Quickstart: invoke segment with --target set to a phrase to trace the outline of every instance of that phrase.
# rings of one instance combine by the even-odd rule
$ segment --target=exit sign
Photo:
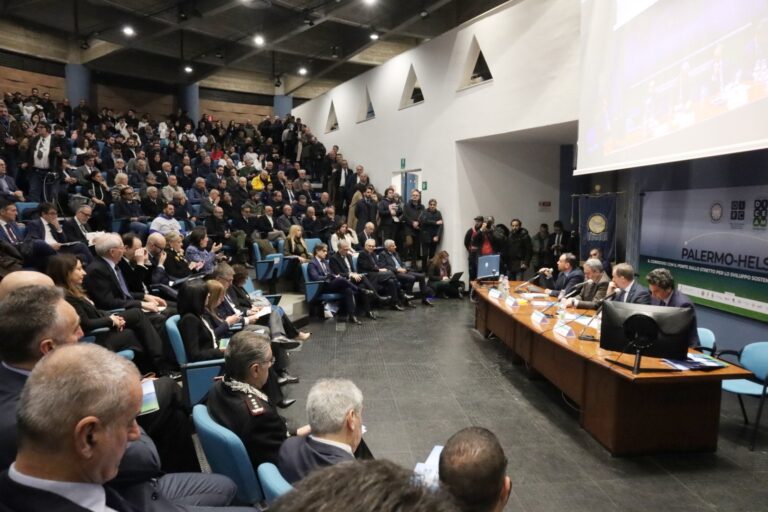
[[[421,189],[422,191],[426,191],[428,187],[427,181],[422,181],[421,185]]]
[[[400,166],[401,170],[404,170],[406,167],[406,160],[405,158],[401,158],[400,162]]]

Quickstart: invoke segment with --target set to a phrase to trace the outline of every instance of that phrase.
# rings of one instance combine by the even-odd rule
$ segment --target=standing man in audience
[[[448,439],[441,453],[439,461],[439,481],[454,498],[463,512],[501,512],[508,502],[512,485],[510,477],[506,475],[508,461],[496,436],[487,429],[479,427],[469,427],[459,431]]]
[[[524,280],[524,274],[531,264],[532,250],[531,238],[519,219],[513,219],[510,223],[510,234],[506,241],[502,250],[502,258],[505,264],[507,276],[511,280],[521,281]]]
[[[694,306],[691,300],[684,294],[675,288],[675,282],[673,276],[669,270],[664,268],[657,268],[648,273],[646,279],[648,283],[651,296],[650,305],[689,308],[694,311],[694,317],[693,322],[689,336],[689,346],[693,347],[699,344],[696,319]]]
[[[478,252],[478,247],[473,242],[473,241],[483,226],[484,218],[481,214],[474,218],[474,225],[466,231],[464,239],[464,245],[468,255],[468,269],[470,282],[475,280],[477,276]]]
[[[613,277],[606,294],[612,296],[611,300],[629,303],[644,304],[650,304],[651,298],[649,291],[641,285],[635,281],[635,270],[629,263],[620,263],[613,267]]]
[[[561,254],[567,251],[570,237],[570,233],[565,231],[563,224],[560,220],[556,220],[553,225],[554,232],[549,235],[548,244],[549,251],[553,261],[557,261]]]
[[[378,212],[380,221],[379,226],[380,235],[382,239],[386,239],[397,240],[399,235],[402,215],[402,207],[395,201],[395,193],[394,188],[390,187],[385,190],[385,196],[378,204]]]
[[[564,302],[565,307],[570,307],[584,309],[597,309],[603,301],[606,296],[608,287],[611,281],[607,274],[603,270],[601,262],[596,259],[589,259],[582,266],[585,278],[588,282],[584,285],[576,296],[568,299]]]
[[[61,179],[61,160],[69,157],[66,140],[51,133],[48,123],[39,123],[37,127],[38,135],[31,140],[28,164],[30,187],[30,199],[35,202],[55,201],[58,196]]]
[[[553,269],[549,268],[542,268],[538,270],[541,275],[542,287],[545,287],[545,293],[553,297],[562,297],[569,294],[576,286],[584,281],[584,273],[577,267],[578,263],[576,257],[571,253],[565,253],[560,255],[557,261],[557,268],[559,272],[556,281],[553,277]]]

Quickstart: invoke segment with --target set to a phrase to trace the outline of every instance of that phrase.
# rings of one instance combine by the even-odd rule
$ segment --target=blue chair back
[[[352,255],[352,270],[355,272],[357,272],[359,254],[356,253]]]
[[[213,472],[227,476],[234,481],[237,486],[237,498],[241,503],[256,504],[264,499],[262,491],[249,457],[241,439],[231,431],[215,422],[210,416],[206,406],[200,404],[193,407],[193,422],[207,460]]]
[[[120,232],[122,225],[122,221],[116,218],[115,209],[115,204],[111,203],[109,206],[110,217],[112,221],[112,231],[116,233]]]
[[[262,486],[266,501],[270,505],[280,497],[293,489],[290,483],[284,479],[275,465],[271,463],[263,463],[259,465],[257,472],[259,480]]]
[[[317,238],[306,238],[305,241],[307,247],[307,251],[310,256],[314,255],[313,254],[314,249],[317,244],[322,242],[321,239]]]
[[[704,328],[697,328],[697,330],[699,341],[699,345],[703,348],[707,349],[710,353],[714,353],[716,349],[716,342],[714,333],[710,329]]]
[[[768,377],[768,341],[757,342],[746,345],[743,349],[740,356],[739,361],[742,366],[753,373],[760,381],[764,383]]]
[[[30,216],[31,212],[39,208],[39,202],[16,202],[15,205],[17,209],[18,217],[18,221],[22,222],[30,220]]]
[[[218,359],[189,363],[184,345],[178,326],[180,315],[174,315],[166,320],[165,325],[172,349],[182,372],[183,385],[189,404],[194,405],[201,401],[208,393],[216,377],[220,374],[225,359]]]

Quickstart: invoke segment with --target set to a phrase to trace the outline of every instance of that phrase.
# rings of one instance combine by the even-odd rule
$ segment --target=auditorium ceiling
[[[506,0],[80,0],[0,0],[0,16],[32,30],[44,30],[66,37],[74,49],[81,49],[82,62],[95,71],[121,74],[169,82],[199,82],[229,69],[254,74],[254,81],[281,82],[285,94],[323,90],[354,77],[500,4]],[[125,35],[126,25],[134,31],[133,35]],[[306,69],[306,75],[299,75],[300,68]],[[264,41],[255,42],[255,36],[261,36]],[[325,87],[310,87],[322,83]]]

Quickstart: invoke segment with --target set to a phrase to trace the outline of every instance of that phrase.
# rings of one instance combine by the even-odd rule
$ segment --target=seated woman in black
[[[161,338],[143,312],[137,308],[129,309],[113,314],[97,309],[82,288],[83,279],[86,273],[79,259],[69,254],[60,254],[49,258],[47,272],[57,286],[64,291],[66,300],[74,307],[80,318],[80,325],[84,332],[106,327],[110,331],[94,334],[97,343],[115,352],[128,349],[134,350],[137,356],[136,362],[142,372],[157,371],[166,367],[163,357],[163,350]]]
[[[183,246],[183,238],[180,233],[173,231],[165,235],[166,243],[166,247],[165,251],[167,255],[164,266],[168,276],[174,279],[180,279],[188,277],[198,271],[203,266],[203,262],[191,262],[187,260]]]
[[[462,298],[463,294],[464,284],[462,281],[451,281],[452,274],[448,251],[440,250],[429,262],[427,272],[428,285],[433,288],[438,296],[444,298],[452,297]]]
[[[213,326],[205,316],[206,306],[209,295],[208,286],[203,280],[197,279],[184,283],[181,287],[178,294],[178,310],[181,317],[178,323],[178,328],[184,343],[187,359],[191,362],[222,358],[224,350],[220,348]]]

